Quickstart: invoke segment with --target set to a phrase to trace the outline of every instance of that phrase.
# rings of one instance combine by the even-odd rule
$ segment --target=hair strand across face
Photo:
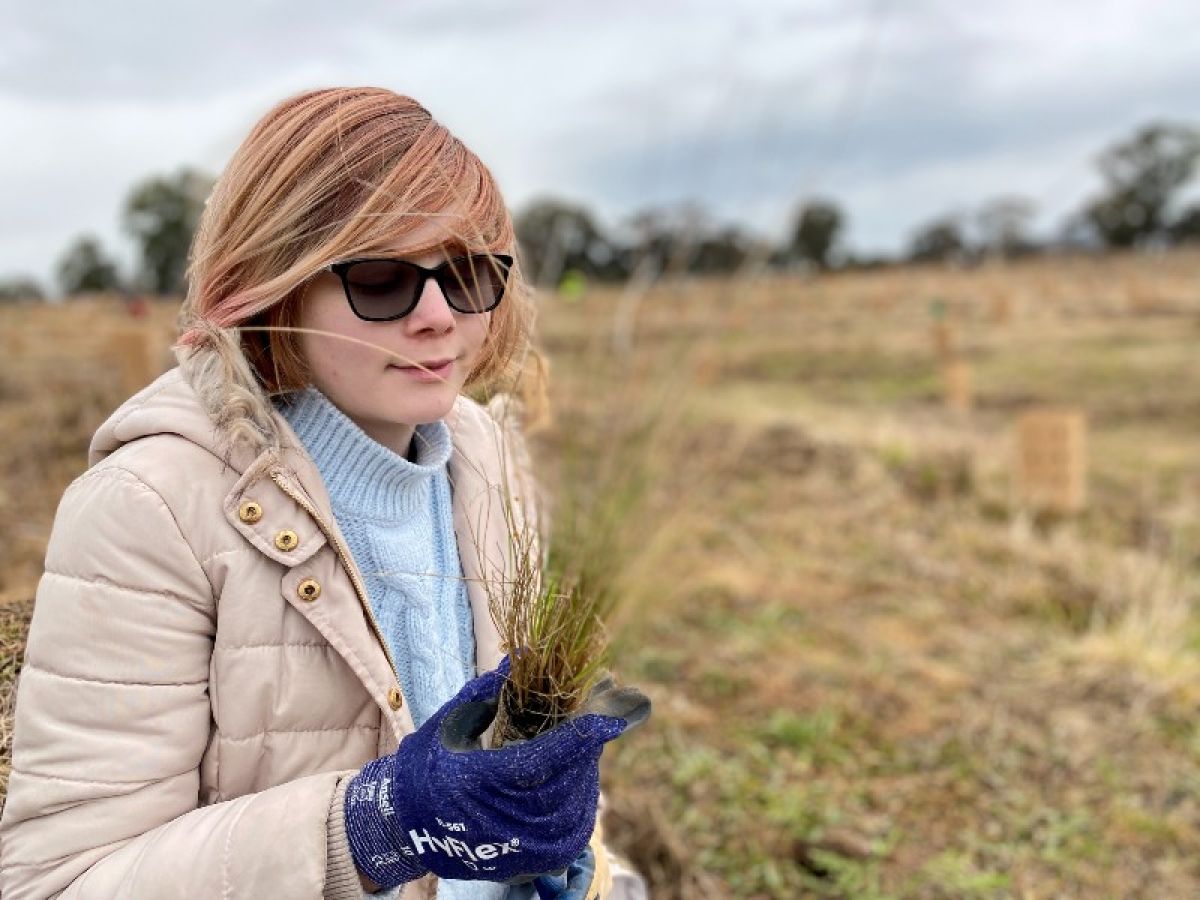
[[[242,332],[241,347],[258,380],[269,394],[305,387],[309,378],[294,328],[307,281],[333,261],[363,256],[395,254],[387,248],[407,247],[411,235],[436,232],[435,244],[424,238],[413,243],[412,253],[445,247],[447,252],[517,254],[513,223],[494,178],[483,162],[413,99],[380,87],[314,89],[283,100],[258,121],[231,159],[206,204],[189,254],[188,289],[181,313],[181,347],[198,347],[212,330],[249,326],[269,329]],[[499,385],[517,378],[528,351],[536,314],[532,294],[518,263],[513,268],[503,302],[493,313],[484,349],[464,386]]]

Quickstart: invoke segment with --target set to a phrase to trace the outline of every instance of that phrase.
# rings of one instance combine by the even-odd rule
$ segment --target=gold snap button
[[[261,506],[258,502],[251,500],[245,500],[240,504],[239,511],[239,517],[243,522],[252,523],[259,521],[262,517],[263,511]]]
[[[388,700],[390,707],[394,710],[399,710],[403,704],[403,696],[398,687],[392,687],[388,693]]]
[[[293,550],[298,544],[298,537],[294,531],[285,529],[278,532],[275,538],[275,544],[280,550],[287,551]]]
[[[309,601],[314,601],[320,596],[321,588],[320,584],[316,579],[310,578],[305,578],[297,585],[297,593],[302,600]]]

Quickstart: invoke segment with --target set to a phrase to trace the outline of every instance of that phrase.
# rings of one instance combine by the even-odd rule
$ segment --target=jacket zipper
[[[307,499],[287,486],[281,472],[270,471],[270,478],[287,494],[307,511],[313,518],[337,553],[352,582],[360,602],[369,620],[383,650],[396,680],[396,685],[400,684],[398,669],[379,625],[370,607],[365,587],[361,584],[352,559],[342,546],[331,528],[327,525],[318,512]]]

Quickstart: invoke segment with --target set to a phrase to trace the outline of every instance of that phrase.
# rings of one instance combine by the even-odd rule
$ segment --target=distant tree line
[[[611,282],[668,275],[734,273],[748,266],[782,269],[860,268],[903,262],[954,262],[968,264],[989,258],[1013,258],[1065,249],[1126,249],[1200,242],[1200,200],[1184,201],[1200,160],[1200,131],[1187,124],[1156,121],[1106,149],[1095,160],[1103,188],[1066,219],[1055,239],[1039,242],[1030,237],[1036,206],[1031,199],[1018,196],[995,197],[973,210],[948,212],[918,226],[911,234],[906,251],[898,257],[860,257],[843,245],[847,215],[832,198],[809,198],[798,204],[781,242],[774,242],[734,224],[717,222],[696,202],[639,210],[612,229],[603,227],[585,205],[550,196],[534,199],[515,214],[515,225],[525,271],[539,285],[557,285],[567,275]],[[121,209],[121,227],[137,246],[136,270],[126,275],[93,235],[81,235],[66,248],[56,267],[58,286],[64,295],[100,291],[121,291],[173,297],[183,292],[188,246],[214,179],[187,167],[171,175],[152,177],[134,186]],[[0,300],[41,299],[45,293],[33,278],[15,276],[0,279]]]
[[[74,239],[63,252],[56,265],[56,279],[63,294],[69,296],[80,293],[113,291],[175,297],[184,290],[188,249],[206,199],[215,183],[211,177],[192,169],[184,168],[171,175],[152,177],[134,185],[121,210],[121,229],[133,239],[139,253],[135,271],[128,275],[122,273],[117,262],[93,235],[85,234]],[[34,279],[22,276],[0,278],[0,300],[43,299],[44,292]]]

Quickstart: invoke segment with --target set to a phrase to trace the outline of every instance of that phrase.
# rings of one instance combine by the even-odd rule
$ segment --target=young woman
[[[489,170],[418,103],[381,88],[312,90],[281,102],[255,126],[214,188],[193,241],[177,366],[120,406],[91,439],[88,467],[64,492],[49,540],[17,696],[12,773],[0,827],[0,890],[5,898],[360,898],[364,896],[621,898],[644,895],[643,883],[604,848],[598,822],[598,761],[604,744],[646,715],[645,707],[596,696],[583,715],[529,742],[484,751],[479,740],[507,671],[484,588],[503,584],[513,565],[503,504],[536,535],[542,528],[527,454],[499,398],[481,407],[463,389],[502,382],[524,361],[533,320],[531,294],[516,262],[512,222]]]

